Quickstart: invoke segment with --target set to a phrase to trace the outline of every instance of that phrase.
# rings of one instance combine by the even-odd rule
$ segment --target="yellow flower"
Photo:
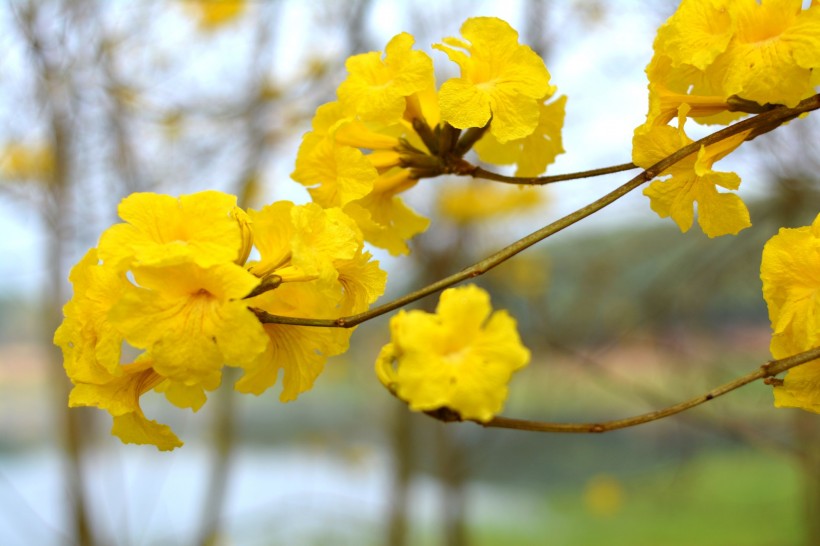
[[[63,308],[64,320],[55,332],[54,341],[62,350],[66,372],[74,383],[79,381],[92,383],[106,381],[110,375],[118,373],[122,336],[107,320],[107,314],[122,292],[127,283],[124,276],[112,269],[99,265],[96,248],[92,248],[86,254],[71,270],[69,277],[74,289],[74,296]]]
[[[378,174],[376,169],[359,149],[349,146],[340,145],[327,136],[309,133],[304,136],[298,152],[294,172],[290,175],[293,179],[307,187],[313,201],[324,207],[340,207],[369,193]]]
[[[364,121],[376,121],[386,124],[394,123],[403,117],[406,107],[406,97],[427,88],[435,87],[432,59],[427,54],[412,49],[415,40],[410,34],[401,33],[390,40],[385,49],[384,61],[379,52],[371,52],[353,56],[347,59],[346,66],[349,74],[346,80],[339,86],[337,93],[345,112]]]
[[[820,68],[820,6],[813,6],[803,11],[801,0],[763,0],[762,4],[754,0],[739,0],[730,3],[731,13],[736,22],[737,30],[724,55],[716,60],[708,69],[720,72],[725,79],[725,93],[761,103],[783,104],[794,107],[799,101],[815,94],[812,72]]]
[[[563,153],[561,130],[563,125],[565,112],[566,96],[562,96],[555,101],[545,104],[549,97],[545,98],[543,103],[539,105],[539,122],[533,132],[525,137],[501,143],[492,133],[486,134],[477,142],[474,148],[481,160],[490,163],[498,165],[516,164],[515,177],[534,177],[543,173],[549,164],[553,163],[557,155]]]
[[[727,48],[734,35],[736,28],[730,9],[730,4],[739,2],[726,0],[684,0],[673,15],[659,28],[654,45],[656,53],[667,55],[675,66],[690,65],[700,70],[708,68]]]
[[[153,370],[151,361],[145,358],[141,358],[133,363],[120,367],[120,375],[112,375],[104,382],[97,384],[77,383],[70,393],[69,407],[91,406],[107,410],[113,417],[112,434],[120,438],[124,443],[151,444],[164,451],[180,447],[182,443],[168,426],[146,418],[139,404],[140,396],[160,384],[165,379]]]
[[[332,319],[366,310],[384,291],[386,275],[369,253],[363,251],[363,238],[354,221],[339,209],[323,209],[315,204],[296,206],[288,202],[278,202],[259,211],[249,211],[261,260],[248,263],[248,267],[256,275],[277,275],[283,282],[275,289],[245,300],[243,304],[275,315]],[[275,384],[280,370],[284,371],[282,392],[279,398],[284,402],[296,399],[299,394],[311,388],[315,380],[321,372],[328,357],[342,353],[347,349],[352,329],[320,328],[265,323],[264,328],[267,339],[265,350],[244,368],[245,373],[235,386],[238,391],[259,394]]]
[[[488,293],[473,285],[443,291],[435,314],[429,314],[418,310],[402,311],[391,319],[391,342],[383,348],[376,362],[376,372],[383,384],[417,411],[428,411],[446,407],[459,413],[462,418],[487,422],[501,410],[507,395],[507,384],[513,372],[525,366],[529,361],[530,353],[521,343],[514,320],[504,311],[492,311]]]
[[[468,42],[454,38],[444,38],[444,45],[438,44],[432,46],[442,51],[461,68],[461,77],[450,79],[442,85],[439,95],[442,119],[457,128],[484,127],[491,119],[490,132],[501,142],[522,138],[533,132],[539,121],[539,101],[555,91],[549,84],[550,76],[541,58],[531,49],[518,43],[518,33],[502,20],[490,17],[469,18],[461,27],[461,33]],[[466,50],[469,55],[458,49]]]
[[[376,180],[373,191],[362,198],[351,202],[343,210],[354,219],[364,235],[365,240],[377,247],[385,249],[394,256],[410,253],[407,241],[417,234],[425,231],[430,223],[428,219],[418,214],[404,203],[398,194],[414,186],[417,182],[406,169],[395,169],[382,175]]]
[[[189,9],[193,15],[197,17],[200,27],[204,30],[213,30],[226,24],[234,20],[240,16],[245,8],[245,0],[184,0],[183,6]]]
[[[132,273],[137,286],[130,285],[109,313],[109,319],[131,345],[147,351],[153,363],[153,368],[162,376],[184,383],[189,386],[218,383],[223,364],[241,366],[248,363],[265,348],[266,339],[261,325],[242,299],[257,286],[259,279],[236,264],[228,263],[202,268],[192,262],[162,267],[132,267]]]
[[[717,186],[732,190],[739,188],[740,179],[736,173],[712,171],[712,165],[738,147],[748,135],[748,131],[733,136],[707,147],[703,147],[695,154],[690,155],[663,172],[660,176],[670,176],[665,180],[654,181],[643,192],[650,200],[650,207],[662,218],[671,217],[683,232],[688,231],[694,220],[694,203],[698,208],[698,223],[709,238],[729,234],[735,234],[751,225],[748,210],[740,198],[733,194],[717,192]],[[683,126],[688,108],[684,105],[679,120],[680,127],[657,126],[637,131],[633,139],[633,162],[644,168],[649,167],[683,147],[693,142],[684,132]]]
[[[673,66],[670,58],[657,52],[646,69],[649,82],[649,110],[646,123],[642,129],[657,125],[666,125],[676,117],[682,105],[686,104],[690,109],[687,116],[703,124],[727,124],[745,115],[743,112],[730,112],[727,98],[723,92],[722,81],[710,81],[705,73],[690,65]]]
[[[20,143],[10,143],[0,150],[0,177],[5,179],[21,181],[30,180],[42,182],[50,182],[54,175],[55,158],[52,148],[47,145],[27,145]]]
[[[62,348],[65,371],[74,385],[69,398],[69,407],[93,406],[108,410],[114,418],[113,433],[127,443],[151,443],[164,451],[183,445],[168,427],[146,419],[139,406],[139,397],[165,379],[153,371],[150,361],[143,359],[138,363],[120,365],[121,349],[124,337],[109,319],[109,313],[129,284],[124,275],[111,268],[99,263],[96,249],[91,249],[72,270],[69,278],[73,284],[74,296],[63,308],[65,318],[55,333],[54,343]]]
[[[139,266],[159,266],[193,262],[203,267],[221,263],[239,262],[247,253],[249,233],[243,218],[236,213],[236,197],[215,191],[206,191],[177,197],[152,193],[135,193],[125,198],[118,207],[119,216],[126,222],[112,226],[100,237],[99,256],[108,265],[125,269],[133,264]]]
[[[280,371],[284,371],[282,380],[283,388],[280,397],[281,402],[295,401],[299,394],[310,389],[321,372],[328,357],[343,353],[348,347],[351,329],[306,327],[277,324],[264,324],[267,341],[265,351],[257,356],[252,363],[244,368],[244,376],[234,385],[237,390],[244,393],[260,394],[275,384]],[[275,290],[247,300],[247,304],[276,315],[321,318],[338,318],[337,307],[342,297],[341,291],[335,292],[324,290],[314,282],[284,284]]]
[[[352,259],[363,242],[361,233],[353,220],[339,209],[324,209],[313,203],[297,206],[287,201],[281,201],[265,207],[260,211],[249,211],[253,224],[254,239],[261,259],[247,263],[249,270],[259,277],[274,274],[282,278],[283,282],[307,281],[322,278],[333,282],[337,279],[336,265],[338,261]]]
[[[688,102],[693,108],[691,117],[710,114],[699,107],[718,108],[720,101],[733,96],[763,104],[770,103],[791,106],[814,94],[817,83],[817,70],[820,66],[820,6],[815,4],[803,11],[801,0],[686,0],[659,30],[654,45],[655,55],[647,70],[650,83],[650,104],[670,98],[653,98],[654,94],[668,92],[692,96]],[[739,116],[735,114],[704,120],[711,123],[726,123]],[[651,105],[650,122],[653,117],[652,110],[664,110]]]
[[[771,238],[764,247],[761,268],[764,298],[767,302],[773,333],[770,349],[774,358],[784,358],[820,345],[820,214],[810,226],[792,229],[782,228],[777,235]],[[774,389],[775,405],[779,407],[798,407],[820,414],[820,359],[793,368],[787,372],[783,385]]]

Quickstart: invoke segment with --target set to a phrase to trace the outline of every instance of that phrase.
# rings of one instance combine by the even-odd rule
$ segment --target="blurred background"
[[[172,425],[186,445],[168,454],[147,446],[124,446],[109,434],[110,417],[102,411],[67,408],[68,383],[51,339],[69,295],[68,270],[116,219],[117,202],[135,190],[180,194],[212,188],[237,194],[244,205],[256,208],[279,199],[307,202],[307,191],[289,179],[299,141],[318,105],[333,99],[350,54],[381,49],[395,33],[408,30],[435,61],[440,82],[456,74],[456,67],[428,46],[457,33],[467,16],[502,16],[545,59],[559,93],[568,95],[563,154],[547,172],[554,174],[629,162],[632,132],[646,112],[645,75],[655,29],[674,11],[676,2],[579,0],[453,1],[337,1],[5,0],[0,6],[0,533],[0,545],[279,545],[456,545],[626,544],[820,545],[820,418],[798,411],[773,409],[770,387],[756,383],[677,417],[605,435],[554,435],[483,429],[470,423],[446,425],[408,411],[381,387],[372,371],[375,355],[388,338],[387,317],[360,326],[348,354],[331,360],[314,388],[292,404],[280,404],[277,389],[258,397],[233,395],[230,376],[197,415],[175,409],[155,395],[145,396],[146,413]],[[556,421],[604,420],[645,412],[688,398],[750,371],[768,358],[769,327],[759,279],[761,246],[782,226],[808,225],[818,212],[818,125],[813,115],[747,144],[719,167],[740,173],[754,226],[735,237],[708,240],[696,227],[686,235],[654,215],[638,192],[477,279],[493,296],[493,304],[516,315],[524,342],[533,352],[532,364],[513,378],[504,415]],[[524,191],[443,178],[422,181],[406,198],[434,223],[403,259],[377,253],[389,275],[387,300],[460,269],[614,188],[629,177],[623,174]],[[461,207],[475,191],[498,207],[479,216]],[[690,124],[693,139],[707,132]],[[418,303],[430,310],[436,297]]]

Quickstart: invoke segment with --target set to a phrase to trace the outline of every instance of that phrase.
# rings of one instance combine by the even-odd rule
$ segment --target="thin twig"
[[[658,410],[627,418],[593,423],[563,423],[527,420],[502,417],[496,417],[485,423],[476,423],[489,428],[501,428],[541,432],[576,433],[601,433],[635,426],[664,418],[687,410],[721,396],[757,380],[771,377],[797,366],[820,358],[820,346],[783,359],[769,361],[750,373],[689,400]],[[444,421],[459,421],[457,415],[452,412],[430,412],[429,415]]]
[[[608,206],[644,183],[653,179],[678,162],[705,147],[740,133],[761,128],[770,131],[784,122],[806,112],[820,109],[820,93],[803,101],[793,108],[779,107],[739,122],[713,133],[682,148],[643,171],[621,186],[590,204],[524,237],[474,265],[413,292],[365,312],[335,319],[316,319],[280,316],[271,314],[259,309],[251,309],[263,323],[270,323],[319,327],[335,327],[350,328],[399,308],[468,279],[479,276],[533,245]]]
[[[505,183],[521,185],[544,185],[564,181],[594,177],[621,172],[637,168],[639,167],[632,162],[628,163],[590,170],[564,174],[538,177],[520,177],[508,176],[486,170],[481,167],[476,166],[474,170],[468,174],[473,177]]]

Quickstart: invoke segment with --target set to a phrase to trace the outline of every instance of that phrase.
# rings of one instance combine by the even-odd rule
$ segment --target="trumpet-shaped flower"
[[[784,358],[820,345],[820,214],[810,226],[791,229],[783,228],[764,245],[761,268],[761,278],[763,282],[763,294],[767,303],[773,334],[770,348],[774,358]],[[787,372],[783,384],[774,389],[775,405],[779,407],[798,407],[820,414],[820,359],[793,368]]]
[[[507,385],[512,373],[528,364],[530,353],[521,343],[514,320],[504,311],[492,311],[488,294],[476,286],[470,285],[460,288],[443,291],[435,315],[416,310],[402,311],[391,319],[391,342],[383,348],[376,362],[376,372],[383,384],[417,411],[428,411],[445,408],[458,412],[462,418],[487,422],[501,410],[507,394]]]
[[[670,178],[653,182],[643,192],[650,200],[650,207],[662,218],[671,217],[683,233],[690,228],[694,219],[694,203],[698,208],[698,223],[709,238],[729,234],[735,234],[751,225],[748,210],[740,198],[733,194],[717,192],[717,186],[733,190],[739,187],[740,179],[736,173],[713,171],[711,165],[738,147],[748,135],[748,131],[733,136],[712,145],[704,147],[659,174]],[[656,126],[644,131],[637,131],[633,140],[633,162],[646,169],[692,142],[684,132],[683,127],[687,108],[683,107],[678,129],[667,126]]]
[[[539,101],[554,92],[554,88],[549,84],[550,76],[541,58],[530,48],[518,43],[518,33],[502,20],[490,17],[469,18],[461,27],[461,34],[469,42],[454,38],[445,38],[442,43],[432,46],[442,51],[454,62],[460,66],[461,77],[448,80],[441,87],[439,97],[442,119],[457,128],[484,127],[490,120],[490,132],[501,142],[522,138],[532,133],[539,122]]]
[[[406,107],[405,98],[415,93],[435,86],[432,60],[424,52],[412,50],[414,39],[410,34],[402,33],[392,38],[385,48],[384,60],[379,52],[370,52],[350,57],[346,63],[348,77],[338,88],[337,93],[344,111],[364,121],[375,121],[385,124],[395,123],[403,117]]]

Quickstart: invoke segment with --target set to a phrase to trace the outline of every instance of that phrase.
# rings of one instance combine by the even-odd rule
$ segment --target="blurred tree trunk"
[[[444,542],[445,546],[467,546],[469,542],[467,534],[466,521],[466,495],[467,475],[465,461],[465,453],[459,440],[453,433],[453,426],[442,423],[436,423],[436,434],[438,475],[443,493],[442,497],[443,505],[444,531],[443,529]]]
[[[809,546],[815,546],[820,544],[820,485],[820,422],[815,414],[799,410],[795,415],[794,426],[800,465],[802,472],[801,480],[803,487],[803,510],[805,525],[805,534],[804,545]]]
[[[408,408],[403,403],[397,403],[391,424],[391,431],[390,440],[394,466],[390,490],[388,524],[386,546],[405,546],[408,542],[408,523],[409,491],[412,474],[416,464],[413,448],[413,423],[412,416]]]
[[[39,211],[44,221],[47,237],[45,262],[47,271],[45,284],[42,288],[42,342],[47,351],[46,363],[53,392],[55,423],[61,448],[65,455],[64,477],[68,499],[67,506],[69,523],[74,543],[83,546],[92,546],[94,542],[84,487],[84,473],[82,467],[84,432],[89,426],[87,412],[68,409],[68,397],[71,386],[63,369],[61,352],[53,345],[53,334],[62,321],[62,306],[65,299],[65,285],[68,274],[65,264],[65,243],[73,234],[74,219],[70,205],[70,196],[73,183],[71,157],[70,103],[67,97],[57,95],[62,79],[61,70],[46,53],[47,41],[43,29],[38,26],[38,6],[35,1],[20,6],[17,20],[21,33],[26,39],[32,62],[38,72],[36,93],[46,117],[49,139],[54,161],[51,175],[43,181],[45,195],[44,208]]]

